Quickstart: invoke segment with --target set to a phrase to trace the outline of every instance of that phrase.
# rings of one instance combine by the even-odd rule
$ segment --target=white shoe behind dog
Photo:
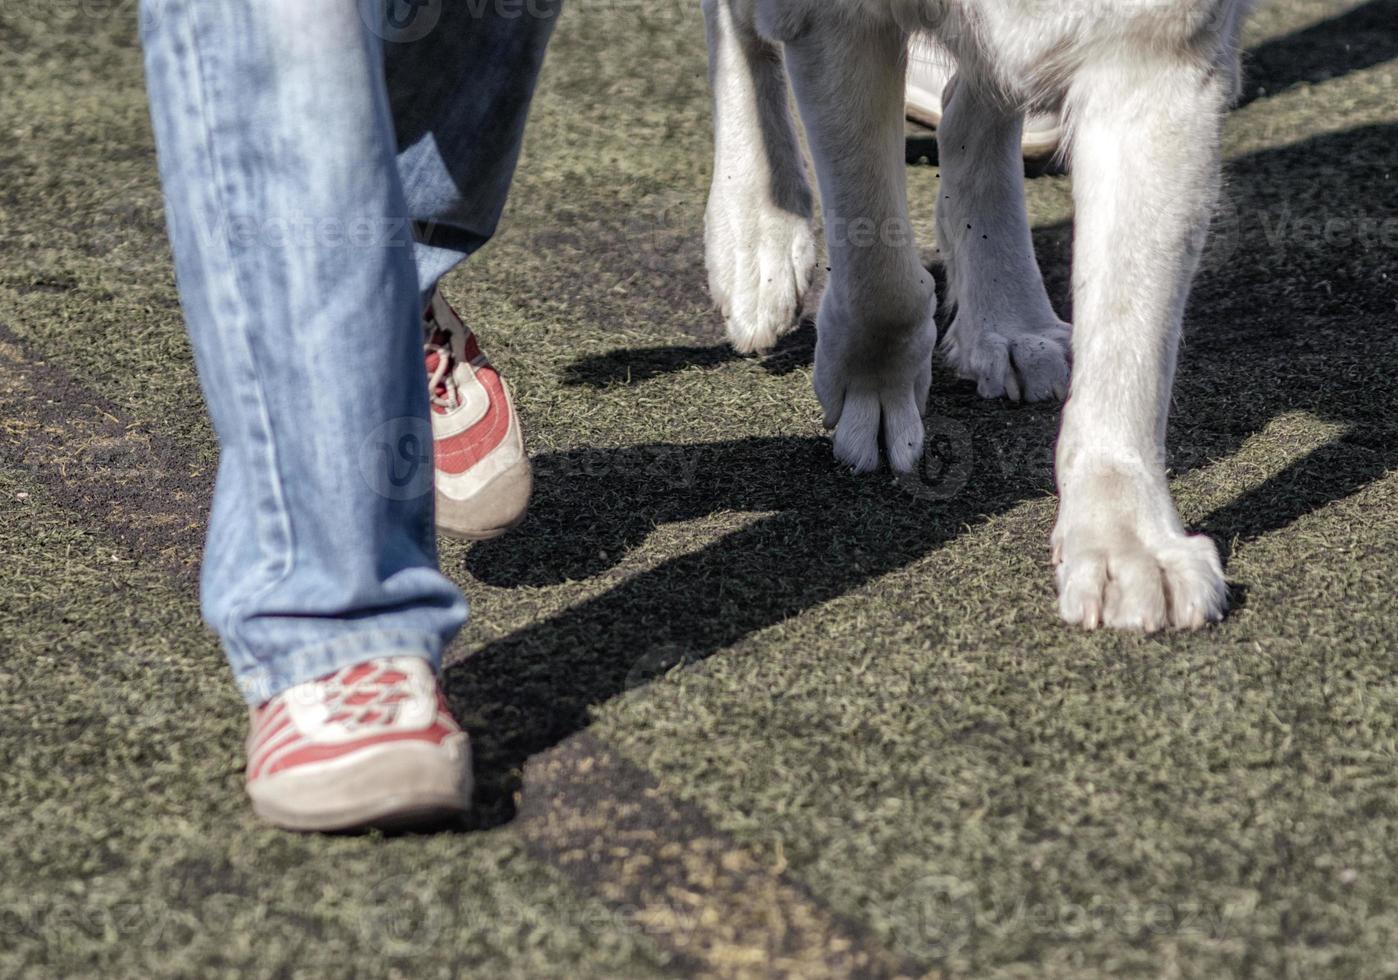
[[[909,66],[906,83],[905,112],[908,119],[935,130],[942,123],[944,92],[955,72],[954,58],[928,37],[919,36],[912,39],[909,49]],[[1037,159],[1051,155],[1058,150],[1062,142],[1063,132],[1058,113],[1029,113],[1024,120],[1021,141],[1021,153],[1027,159]]]

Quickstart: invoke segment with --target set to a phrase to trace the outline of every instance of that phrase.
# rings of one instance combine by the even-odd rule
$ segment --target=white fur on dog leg
[[[1103,623],[1103,610],[1107,580],[1107,558],[1105,552],[1081,549],[1071,564],[1056,557],[1056,576],[1058,581],[1060,610],[1063,619],[1070,624],[1079,625],[1090,630],[1098,628]]]
[[[703,0],[715,111],[714,173],[706,213],[706,257],[711,295],[725,317],[727,333],[735,349],[745,353],[767,350],[798,323],[804,296],[810,285],[816,261],[815,238],[812,229],[813,202],[798,142],[788,110],[788,89],[780,48],[762,39],[756,29],[754,4],[745,0]]]
[[[750,353],[768,349],[798,324],[803,298],[811,283],[816,260],[815,238],[808,219],[762,201],[744,200],[746,193],[722,190],[717,184],[709,198],[706,222],[706,254],[711,294],[725,317],[728,339],[739,352]]]
[[[946,337],[946,356],[985,395],[1040,400],[1068,392],[1070,328],[1055,315],[1037,267],[1024,198],[1021,129],[1024,108],[1062,113],[1075,207],[1072,384],[1057,450],[1060,511],[1054,539],[1061,612],[1070,623],[1127,628],[1196,627],[1221,616],[1227,593],[1214,543],[1186,535],[1168,492],[1164,444],[1182,315],[1217,193],[1223,113],[1238,80],[1239,28],[1249,0],[1182,0],[1153,4],[1112,0],[1067,6],[1061,17],[1038,16],[1019,0],[703,0],[715,110],[715,164],[707,249],[712,289],[740,349],[769,344],[796,316],[815,250],[807,247],[812,201],[788,107],[788,77],[799,104],[820,186],[831,275],[819,321],[814,382],[841,460],[862,471],[877,466],[881,438],[896,470],[917,465],[933,341],[931,286],[909,233],[903,120],[908,30],[925,28],[955,58],[960,81],[945,88],[937,136],[942,180],[935,219],[955,318]]]
[[[1227,587],[1217,546],[1209,537],[1197,535],[1183,538],[1174,550],[1162,554],[1161,563],[1165,576],[1171,623],[1178,628],[1194,629],[1221,619],[1227,605]]]
[[[833,443],[836,458],[852,467],[856,473],[869,473],[879,467],[879,434],[882,410],[879,391],[867,388],[842,391],[843,409],[836,424]]]
[[[1221,619],[1226,607],[1226,586],[1215,544],[1205,537],[1180,535],[1165,542],[1148,546],[1130,530],[1119,528],[1109,533],[1088,534],[1091,544],[1072,545],[1073,531],[1066,532],[1056,572],[1061,616],[1066,622],[1092,629],[1102,625],[1115,629],[1151,633],[1168,627],[1194,629]]]
[[[918,465],[924,454],[925,428],[922,416],[930,383],[930,377],[927,383],[916,381],[913,390],[907,393],[902,400],[883,403],[883,417],[882,438],[891,469],[899,473],[909,473]]]
[[[1108,554],[1108,581],[1106,586],[1104,616],[1105,621],[1114,628],[1149,633],[1162,629],[1167,625],[1163,569],[1144,547],[1134,547],[1122,540],[1115,550]]]
[[[1226,607],[1226,585],[1216,545],[1208,537],[1187,535],[1180,527],[1167,491],[1118,472],[1105,472],[1098,478],[1074,480],[1071,498],[1067,493],[1052,540],[1061,615],[1068,623],[1093,629],[1099,626],[1148,633],[1169,627],[1197,628],[1220,619]]]

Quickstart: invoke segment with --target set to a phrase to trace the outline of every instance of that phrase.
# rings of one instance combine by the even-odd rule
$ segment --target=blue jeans
[[[431,442],[422,340],[424,302],[443,274],[489,239],[499,218],[516,161],[527,108],[557,11],[557,0],[531,0],[530,4],[425,0],[142,0],[141,25],[149,93],[179,290],[202,388],[222,450],[202,572],[202,611],[220,638],[248,703],[260,704],[283,689],[376,656],[417,655],[439,665],[442,650],[467,619],[466,599],[437,567],[431,484]]]

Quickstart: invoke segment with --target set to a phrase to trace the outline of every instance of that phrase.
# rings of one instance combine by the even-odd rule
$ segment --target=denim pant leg
[[[355,0],[143,0],[142,39],[176,272],[199,375],[222,451],[203,568],[202,612],[221,638],[244,696],[254,705],[290,686],[373,656],[416,655],[437,663],[444,646],[466,618],[461,592],[437,570],[432,520],[431,443],[422,355],[420,288],[387,95],[382,44]]]
[[[399,146],[398,165],[407,202],[418,229],[416,257],[420,286],[428,296],[442,275],[489,240],[499,221],[519,154],[528,109],[562,0],[517,0],[513,2],[433,2],[429,0],[359,0],[381,5],[389,97]]]

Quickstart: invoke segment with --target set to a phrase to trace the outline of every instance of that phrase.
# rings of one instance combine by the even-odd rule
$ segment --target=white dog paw
[[[1193,629],[1221,619],[1226,607],[1227,588],[1216,544],[1205,536],[1179,533],[1145,536],[1116,519],[1099,525],[1065,526],[1061,519],[1052,539],[1061,615],[1066,622],[1092,630],[1100,626],[1149,633],[1169,627]]]
[[[943,349],[947,359],[962,379],[976,381],[979,395],[988,398],[1007,397],[1014,401],[1038,402],[1054,398],[1061,400],[1067,397],[1070,374],[1071,326],[1049,315],[1040,323],[1028,325],[1005,321],[977,323],[982,318],[963,308],[948,330]]]
[[[913,470],[924,452],[924,426],[922,416],[931,382],[931,361],[936,341],[935,298],[931,299],[919,321],[893,335],[861,331],[848,314],[839,311],[828,293],[819,315],[814,381],[816,392],[824,410],[826,428],[835,430],[833,443],[836,459],[862,474],[879,468],[881,434],[891,468],[899,473]]]
[[[735,349],[745,354],[767,350],[798,324],[803,298],[811,283],[817,255],[815,237],[808,218],[764,201],[755,202],[740,194],[726,194],[716,190],[710,197],[706,218],[706,257],[711,295],[726,320],[727,335]]]

